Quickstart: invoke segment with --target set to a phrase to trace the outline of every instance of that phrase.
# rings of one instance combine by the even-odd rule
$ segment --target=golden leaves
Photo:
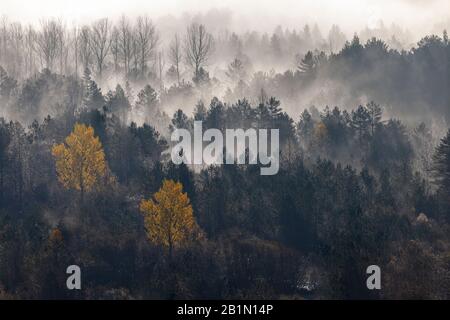
[[[320,122],[315,125],[314,130],[315,137],[320,141],[324,140],[327,136],[328,135],[328,131],[326,125],[322,122]]]
[[[52,229],[49,236],[49,240],[53,242],[61,242],[63,241],[63,237],[61,232],[60,229],[55,227],[55,228]]]
[[[54,145],[52,149],[52,154],[55,158],[56,162],[56,169],[58,174],[58,178],[65,188],[78,190],[82,192],[91,190],[106,173],[106,168],[105,155],[99,138],[94,136],[94,130],[92,127],[76,123],[73,131],[65,140],[65,142],[58,145]]]
[[[154,194],[153,199],[147,200],[141,200],[140,209],[144,216],[144,221],[148,237],[153,243],[171,248],[188,240],[194,233],[197,227],[193,214],[193,210],[187,194],[182,192],[182,184],[171,180],[164,180],[162,186],[158,192]]]

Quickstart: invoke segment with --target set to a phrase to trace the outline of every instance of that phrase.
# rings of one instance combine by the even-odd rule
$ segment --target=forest
[[[404,33],[382,26],[376,30],[358,30],[349,38],[335,24],[324,36],[318,26],[305,25],[295,30],[278,27],[271,33],[246,32],[218,32],[195,20],[170,37],[146,15],[134,18],[123,16],[116,20],[105,18],[74,27],[59,19],[43,19],[38,26],[24,25],[4,17],[0,23],[0,299],[450,299],[450,45],[447,32],[427,35],[412,45]],[[279,129],[280,165],[277,175],[260,176],[260,165],[240,164],[214,165],[176,165],[170,160],[171,134],[177,127],[192,131],[194,121],[203,121],[203,129]],[[382,272],[382,290],[366,289],[366,267],[377,264]],[[82,290],[67,290],[67,266],[78,265],[82,273]]]

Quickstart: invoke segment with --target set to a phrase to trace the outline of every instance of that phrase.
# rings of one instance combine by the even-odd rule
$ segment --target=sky
[[[318,23],[321,28],[328,28],[335,23],[340,25],[344,31],[353,32],[366,26],[372,28],[376,27],[381,19],[387,26],[394,22],[403,28],[407,28],[412,31],[427,32],[450,26],[450,0],[162,0],[38,0],[0,0],[0,15],[6,15],[9,19],[27,23],[37,24],[44,17],[53,17],[62,18],[70,22],[82,23],[104,17],[116,18],[123,14],[130,16],[146,13],[154,19],[170,15],[178,17],[188,12],[192,14],[199,13],[205,13],[211,10],[217,10],[229,13],[232,26],[237,29],[253,29],[265,31],[273,30],[276,25],[281,24],[285,27],[298,27],[307,23]]]

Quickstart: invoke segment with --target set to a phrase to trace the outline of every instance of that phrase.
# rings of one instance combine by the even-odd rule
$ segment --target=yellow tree
[[[80,196],[82,201],[85,192],[93,189],[98,183],[100,179],[106,175],[106,166],[105,155],[99,138],[94,136],[94,130],[92,127],[76,123],[73,132],[66,138],[64,143],[53,146],[52,153],[56,161],[56,169],[59,181],[68,189],[74,189],[80,191]]]
[[[183,187],[181,183],[170,180],[164,180],[162,186],[158,192],[154,194],[153,199],[147,200],[141,200],[140,209],[144,216],[144,221],[148,237],[154,244],[160,245],[168,247],[170,257],[172,254],[172,250],[174,246],[181,244],[186,241],[194,234],[197,227],[193,214],[193,210],[187,194],[182,192]]]

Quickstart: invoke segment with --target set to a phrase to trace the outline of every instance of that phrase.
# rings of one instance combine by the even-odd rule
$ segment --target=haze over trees
[[[387,27],[379,38],[369,30],[354,30],[358,33],[348,38],[336,24],[327,32],[314,25],[301,25],[295,30],[279,27],[269,34],[250,30],[240,33],[220,32],[194,20],[172,34],[144,15],[139,17],[104,18],[85,25],[69,27],[62,19],[43,20],[39,26],[24,26],[4,18],[0,27],[0,298],[134,299],[153,298],[232,298],[449,299],[450,154],[449,105],[450,46],[447,33],[428,35],[412,46],[395,40]],[[280,170],[275,176],[260,176],[260,165],[239,164],[216,166],[175,164],[170,159],[170,134],[176,127],[193,131],[194,121],[203,121],[203,129],[280,129]],[[75,263],[83,269],[83,291],[66,291],[65,269]],[[382,271],[382,291],[366,290],[366,267],[376,263]]]

